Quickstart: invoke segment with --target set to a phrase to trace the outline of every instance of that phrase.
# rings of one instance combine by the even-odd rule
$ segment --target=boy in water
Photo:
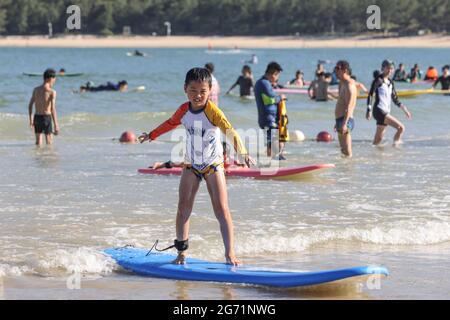
[[[278,121],[279,123],[278,106],[281,101],[287,98],[283,95],[277,95],[273,88],[273,84],[278,82],[280,75],[283,70],[279,64],[275,62],[270,62],[267,67],[264,76],[257,81],[254,88],[255,94],[255,98],[258,111],[258,123],[260,128],[267,131],[266,135],[267,145],[267,156],[272,158],[272,149],[273,131],[279,128]],[[285,145],[285,142],[279,140],[279,149],[278,160],[286,160],[283,154]]]
[[[251,91],[254,86],[254,82],[252,73],[251,69],[248,65],[244,65],[242,69],[242,74],[226,93],[227,94],[229,94],[238,84],[240,88],[240,97],[247,97],[252,96],[252,91]]]
[[[338,133],[339,141],[342,154],[347,157],[352,157],[352,142],[350,133],[354,127],[354,122],[353,115],[357,99],[357,89],[355,81],[351,77],[351,70],[348,62],[343,60],[337,62],[335,69],[336,75],[339,80],[339,96],[336,105],[335,114],[336,122],[335,129]]]
[[[249,156],[239,136],[235,131],[223,113],[209,98],[211,93],[212,81],[211,73],[207,69],[201,68],[193,68],[186,75],[184,89],[189,101],[179,107],[173,116],[148,134],[144,132],[139,138],[140,142],[155,140],[159,136],[183,124],[186,129],[186,152],[183,172],[180,180],[178,210],[176,220],[176,235],[175,246],[178,251],[178,257],[174,260],[174,264],[184,264],[188,247],[189,221],[195,199],[201,180],[205,179],[215,214],[219,222],[225,249],[225,256],[227,264],[239,265],[240,261],[236,257],[234,249],[234,235],[232,218],[228,205],[228,199],[224,169],[223,147],[221,141],[221,131],[230,138],[238,155],[242,156],[247,166],[254,162]]]
[[[30,127],[34,129],[36,137],[36,145],[39,146],[42,144],[42,134],[45,134],[47,144],[50,145],[53,143],[53,132],[56,136],[60,131],[57,117],[56,106],[56,91],[52,89],[56,80],[56,72],[52,69],[48,69],[43,73],[44,82],[41,86],[34,88],[29,104],[29,121]],[[33,118],[33,108],[34,104],[36,109]],[[54,123],[55,129],[53,131],[52,121]]]

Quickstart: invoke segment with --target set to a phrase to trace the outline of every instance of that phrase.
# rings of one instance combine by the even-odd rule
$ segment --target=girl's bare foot
[[[226,256],[226,263],[231,265],[236,266],[242,265],[242,264],[234,255],[232,256]]]
[[[184,253],[178,253],[178,255],[176,259],[171,263],[179,265],[185,264],[186,256]]]

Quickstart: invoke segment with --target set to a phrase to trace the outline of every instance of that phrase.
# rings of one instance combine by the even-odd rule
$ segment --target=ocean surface
[[[411,121],[394,105],[391,113],[406,124],[404,144],[397,148],[392,147],[393,129],[388,129],[383,147],[372,147],[371,141],[375,132],[375,122],[365,120],[365,100],[359,100],[355,113],[354,156],[351,160],[341,158],[337,142],[318,143],[313,140],[319,131],[334,132],[334,102],[316,103],[301,95],[288,95],[289,130],[302,130],[307,139],[303,142],[288,142],[286,166],[333,163],[336,168],[299,181],[259,181],[248,179],[228,179],[230,207],[234,218],[237,255],[245,264],[289,270],[318,270],[363,265],[381,265],[390,269],[390,275],[375,286],[362,280],[355,284],[338,285],[315,290],[283,290],[241,285],[176,281],[135,276],[121,269],[102,253],[104,248],[128,245],[150,248],[157,238],[163,245],[174,240],[179,177],[139,175],[136,171],[157,161],[167,161],[176,144],[169,133],[151,144],[124,145],[115,140],[127,129],[139,133],[150,130],[169,117],[186,98],[183,91],[184,76],[189,68],[211,62],[216,66],[215,74],[224,93],[237,79],[244,61],[256,53],[260,63],[252,66],[256,80],[262,75],[268,62],[276,59],[283,67],[281,83],[292,79],[297,69],[303,70],[307,80],[312,77],[317,61],[347,59],[359,81],[369,87],[372,73],[385,57],[410,66],[417,61],[424,70],[431,65],[439,69],[450,62],[450,49],[262,49],[241,51],[192,49],[142,49],[149,57],[128,57],[126,53],[135,49],[82,49],[0,48],[0,192],[0,299],[300,299],[323,298],[394,299],[450,299],[450,96],[423,95],[403,100],[413,114]],[[48,67],[65,68],[67,72],[83,72],[84,77],[58,78],[55,86],[61,131],[52,147],[36,148],[27,117],[28,102],[33,88],[41,84],[41,78],[23,76],[22,72],[42,72]],[[191,222],[189,256],[223,262],[223,243],[204,182],[198,194]],[[257,129],[255,101],[241,101],[237,96],[221,94],[219,105],[237,129]],[[71,91],[90,80],[97,84],[126,79],[131,89],[145,85],[146,91],[122,93],[111,92],[75,94]],[[397,89],[427,89],[429,84],[399,84]]]

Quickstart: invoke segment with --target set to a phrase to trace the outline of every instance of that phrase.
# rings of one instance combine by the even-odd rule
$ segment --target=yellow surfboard
[[[425,94],[450,94],[450,90],[439,90],[428,89],[424,90],[409,90],[397,91],[398,98],[399,97],[412,97]],[[358,95],[358,99],[367,99],[368,95],[366,94],[362,94],[364,95]]]

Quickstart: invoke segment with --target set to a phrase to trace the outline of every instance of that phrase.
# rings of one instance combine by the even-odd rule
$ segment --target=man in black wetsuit
[[[450,90],[450,66],[448,65],[447,65],[442,68],[442,70],[443,74],[437,79],[433,85],[433,89],[436,87],[438,83],[441,83],[441,90]]]
[[[248,65],[244,65],[242,69],[242,74],[226,93],[227,94],[229,94],[235,87],[239,85],[240,89],[240,95],[241,97],[252,96],[252,88],[254,88],[254,82],[252,73],[251,69]]]

